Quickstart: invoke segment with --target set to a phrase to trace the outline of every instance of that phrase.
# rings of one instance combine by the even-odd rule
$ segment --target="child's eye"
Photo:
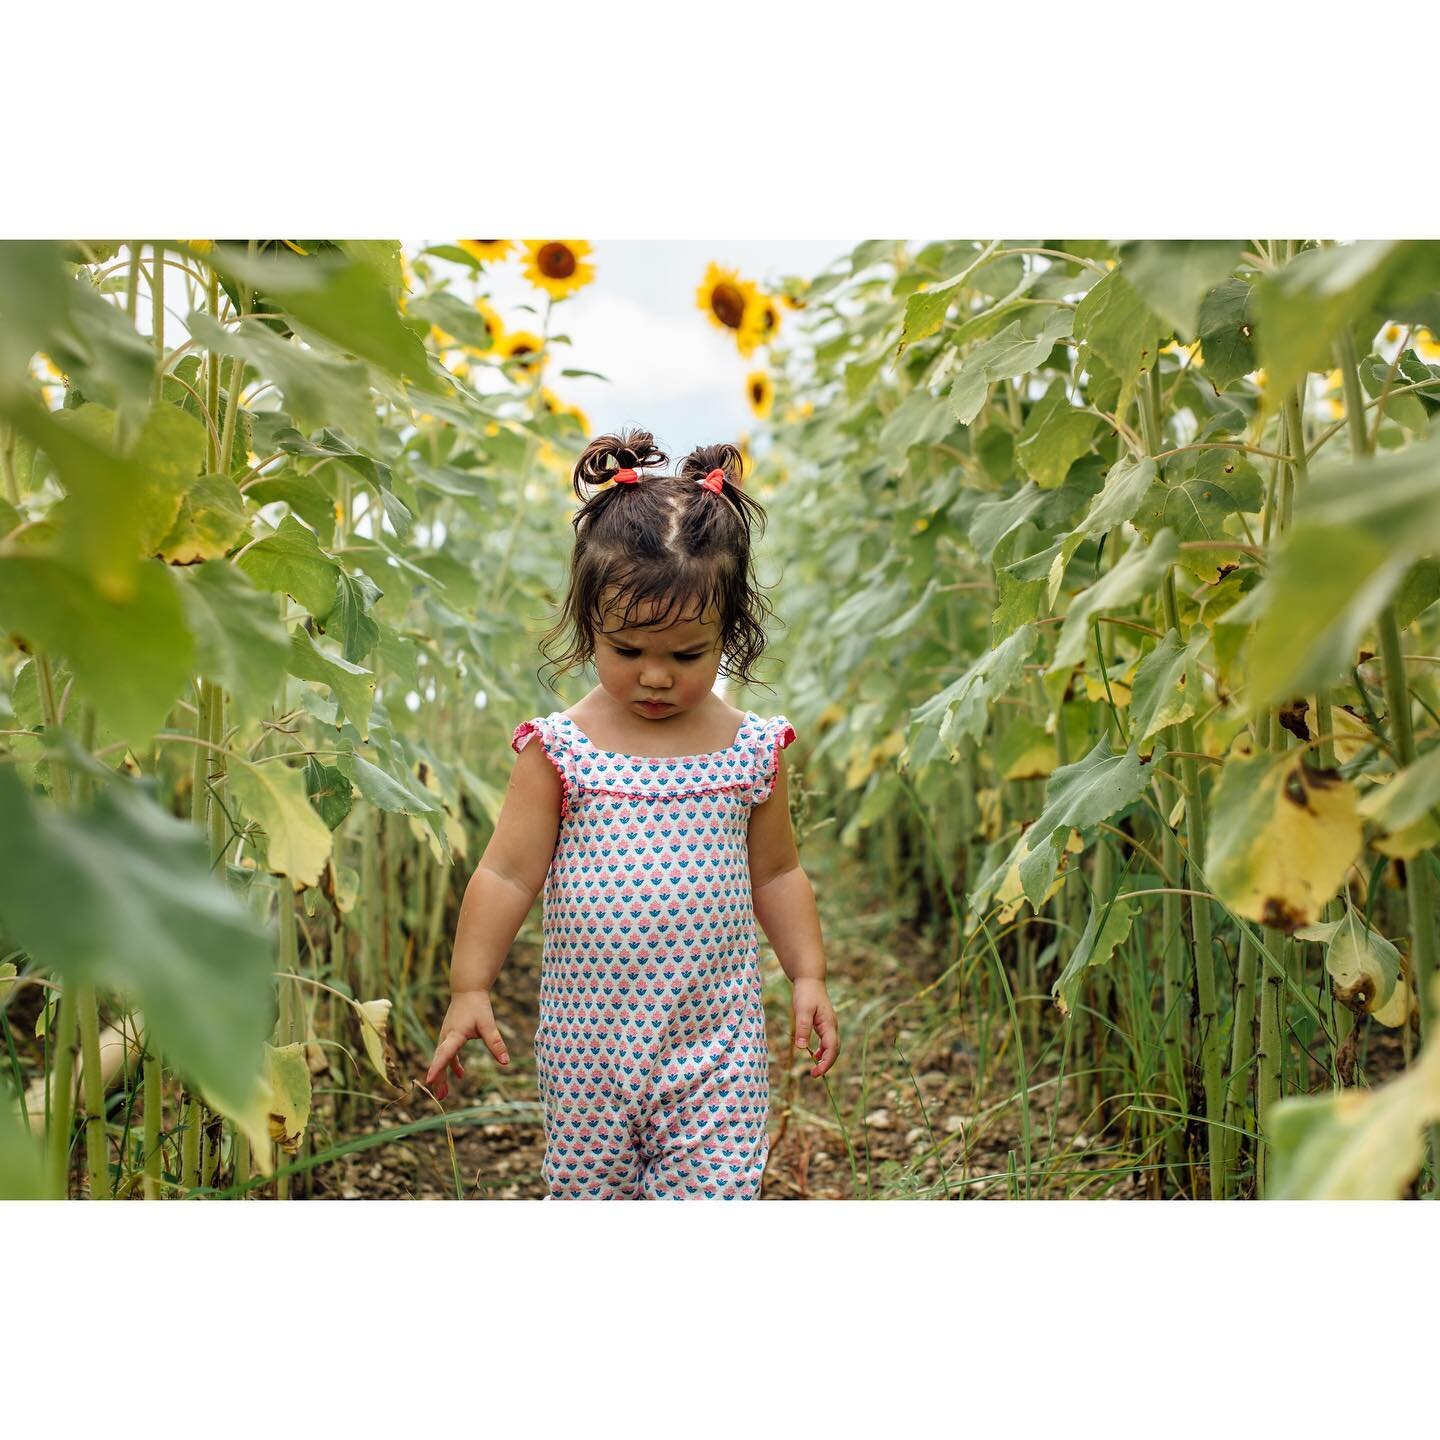
[[[704,652],[698,652],[693,654],[677,654],[676,659],[684,662],[690,662],[701,658]]]
[[[639,653],[637,649],[616,646],[612,646],[616,654],[624,658],[632,658]]]

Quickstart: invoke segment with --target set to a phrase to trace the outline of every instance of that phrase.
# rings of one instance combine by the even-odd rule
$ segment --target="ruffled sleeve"
[[[757,766],[755,780],[750,792],[751,805],[759,805],[769,798],[772,793],[778,772],[780,751],[795,740],[797,734],[785,716],[774,716],[764,720],[761,738],[757,748]]]
[[[576,780],[574,759],[569,746],[552,717],[536,717],[520,723],[514,730],[511,742],[512,748],[518,755],[534,736],[539,736],[543,750],[559,774],[562,784],[561,820],[569,813],[572,794]]]

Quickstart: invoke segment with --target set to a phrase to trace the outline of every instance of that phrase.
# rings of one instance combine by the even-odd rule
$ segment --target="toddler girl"
[[[510,1059],[493,1017],[490,992],[511,943],[543,882],[543,950],[535,1056],[547,1134],[542,1171],[551,1199],[754,1199],[768,1155],[768,1054],[755,927],[757,917],[793,987],[794,1045],[805,1052],[818,1041],[810,1076],[822,1076],[836,1062],[839,1041],[812,887],[797,859],[781,752],[796,736],[786,718],[734,710],[712,688],[721,668],[746,680],[765,643],[750,556],[752,519],[765,513],[740,487],[741,457],[733,445],[703,447],[685,458],[674,475],[651,473],[668,462],[645,430],[592,440],[575,466],[576,534],[568,592],[551,638],[570,640],[558,668],[592,660],[600,683],[569,710],[523,721],[511,739],[518,756],[495,831],[466,889],[450,964],[452,997],[426,1079],[443,1100],[462,1045],[479,1037],[502,1066]]]

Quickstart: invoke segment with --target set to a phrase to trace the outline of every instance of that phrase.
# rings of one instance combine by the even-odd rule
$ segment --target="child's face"
[[[604,629],[595,636],[595,664],[600,683],[607,692],[633,714],[650,719],[664,719],[694,708],[706,699],[714,687],[722,657],[719,620],[712,614],[670,623],[666,628],[621,628],[622,616],[611,610],[607,612]],[[663,612],[664,607],[652,604],[640,606],[637,619],[643,622]],[[678,615],[693,615],[694,603],[675,610]],[[662,703],[653,707],[644,703],[651,700]]]

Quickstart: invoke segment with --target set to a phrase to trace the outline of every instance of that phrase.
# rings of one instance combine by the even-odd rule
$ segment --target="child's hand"
[[[796,1049],[809,1052],[812,1028],[821,1048],[809,1075],[817,1079],[831,1068],[840,1052],[840,1040],[834,1009],[822,979],[800,979],[793,983],[793,1001]]]
[[[447,1067],[452,1068],[457,1078],[465,1075],[457,1054],[467,1041],[479,1037],[501,1065],[508,1064],[508,1052],[494,1020],[489,992],[484,990],[468,990],[454,993],[441,1026],[439,1043],[425,1078],[425,1083],[434,1087],[435,1098],[443,1101],[448,1095]]]

